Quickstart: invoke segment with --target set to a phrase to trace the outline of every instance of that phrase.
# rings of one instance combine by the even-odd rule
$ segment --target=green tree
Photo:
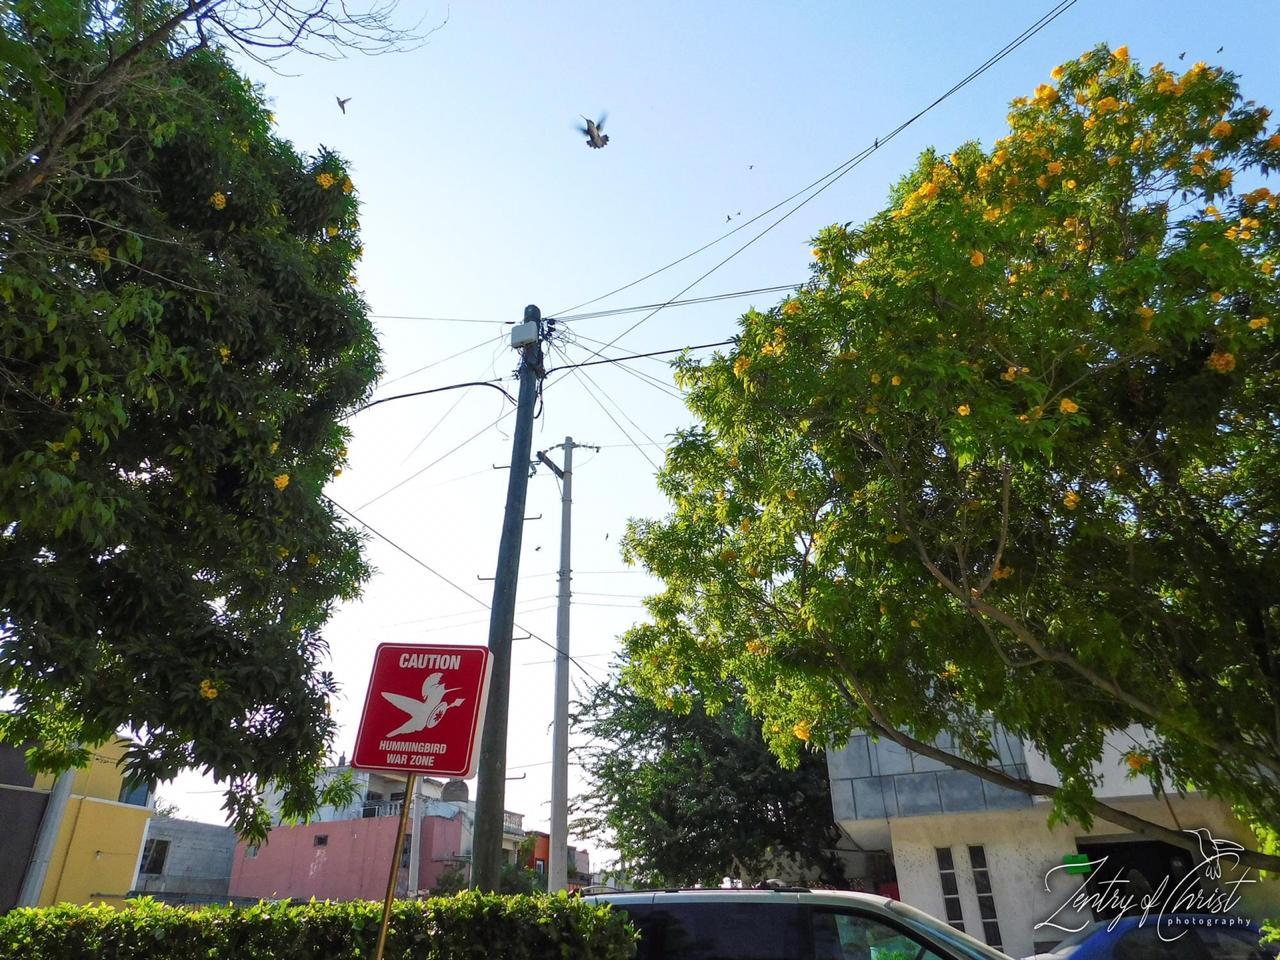
[[[719,885],[723,878],[815,872],[823,886],[848,885],[840,859],[832,853],[841,835],[833,820],[826,764],[821,752],[804,751],[793,769],[782,768],[766,744],[759,725],[741,699],[733,699],[712,715],[696,694],[679,711],[643,696],[616,678],[594,690],[574,719],[590,738],[589,745],[578,750],[590,787],[575,809],[581,816],[576,827],[616,848],[632,877],[644,885]]]
[[[378,345],[351,273],[360,254],[356,197],[341,158],[327,149],[307,158],[275,134],[261,96],[214,47],[154,43],[130,60],[131,79],[95,100],[48,156],[35,154],[52,111],[84,94],[78,78],[98,76],[117,62],[121,37],[99,29],[85,4],[6,4],[0,83],[0,165],[8,171],[0,234],[0,688],[14,706],[0,721],[4,740],[41,742],[30,759],[51,770],[84,760],[81,747],[127,729],[133,742],[126,761],[131,777],[157,781],[194,765],[227,784],[227,807],[239,831],[259,837],[269,825],[258,798],[266,781],[283,785],[286,815],[304,815],[320,801],[313,779],[335,730],[327,708],[334,680],[322,667],[322,628],[336,600],[352,597],[367,574],[357,534],[342,524],[321,491],[346,458],[343,418],[367,397],[378,372]],[[326,791],[336,801],[349,785],[341,781]]]
[[[1054,816],[1088,822],[1095,816],[1185,846],[1188,838],[1103,804],[1092,795],[1106,734],[1138,725],[1149,731],[1129,752],[1130,771],[1157,791],[1192,788],[1226,800],[1254,824],[1280,824],[1280,608],[1276,607],[1280,365],[1273,319],[1280,307],[1277,198],[1264,186],[1234,187],[1280,164],[1280,133],[1267,130],[1269,111],[1241,101],[1234,75],[1199,63],[1180,75],[1131,63],[1127,49],[1098,48],[1054,70],[1054,82],[1013,103],[1009,133],[988,152],[971,142],[947,157],[929,151],[893,192],[891,207],[861,226],[830,226],[817,239],[813,282],[773,310],[746,314],[734,352],[678,367],[700,425],[678,437],[659,480],[675,506],[668,518],[633,525],[626,549],[667,584],[649,604],[656,621],[628,634],[632,681],[652,696],[687,706],[691,692],[726,700],[741,682],[776,752],[795,763],[806,743],[837,746],[859,727],[1004,785],[1054,799]],[[985,766],[997,757],[984,716],[1036,744],[1061,774],[1062,786],[1013,779]],[[953,755],[931,745],[947,729],[960,746]],[[1275,867],[1280,859],[1251,852],[1249,863]]]

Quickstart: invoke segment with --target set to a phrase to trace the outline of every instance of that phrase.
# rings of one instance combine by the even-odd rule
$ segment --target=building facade
[[[153,817],[147,822],[137,876],[131,896],[149,896],[171,904],[193,904],[224,903],[228,901],[231,872],[237,839],[230,827],[168,817]]]
[[[307,824],[289,825],[280,822],[278,797],[267,797],[276,825],[263,845],[237,843],[232,861],[229,892],[232,897],[259,899],[380,899],[385,895],[405,793],[405,779],[338,765],[325,771],[325,778],[350,772],[356,782],[357,796],[347,808],[324,807],[316,818]],[[449,873],[465,884],[470,878],[474,808],[464,781],[444,783],[419,776],[407,831],[398,859],[397,890],[398,896],[417,895],[438,888]],[[520,813],[504,813],[503,851],[505,863],[516,863],[525,834]]]
[[[1202,861],[1182,848],[1145,838],[1105,822],[1049,826],[1049,802],[998,786],[905,749],[888,740],[857,734],[840,750],[827,753],[834,817],[851,839],[865,850],[886,853],[895,876],[885,878],[881,889],[1019,958],[1048,950],[1083,922],[1110,918],[1105,909],[1075,911],[1063,908],[1088,880],[1098,883],[1119,875],[1124,891],[1158,894],[1162,880],[1168,890]],[[1205,829],[1213,839],[1253,846],[1253,838],[1223,804],[1197,794],[1153,797],[1146,780],[1126,777],[1124,758],[1131,731],[1114,736],[1099,767],[1096,795],[1111,805],[1175,830]],[[1061,782],[1049,761],[1022,742],[997,730],[998,768],[1016,778],[1056,784]],[[1243,900],[1236,911],[1257,920],[1274,915],[1280,900],[1280,884],[1259,880],[1254,871],[1238,888]],[[1189,881],[1205,887],[1220,882],[1206,869]],[[945,734],[936,745],[949,751],[954,746]]]
[[[115,740],[93,750],[88,764],[74,773],[69,800],[63,812],[38,901],[40,906],[63,902],[81,903],[102,902],[121,906],[132,887],[139,864],[147,821],[152,816],[152,799],[148,787],[127,782],[120,764],[128,744]],[[0,871],[0,911],[16,904],[56,778],[48,774],[33,775],[27,770],[23,750],[0,743],[0,821],[6,825],[0,832],[0,861],[13,867]]]

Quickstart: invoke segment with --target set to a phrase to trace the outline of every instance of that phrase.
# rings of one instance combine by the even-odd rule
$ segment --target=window
[[[313,837],[313,847],[326,847],[328,843],[328,836],[325,834],[318,834]]]
[[[951,848],[936,848],[946,919],[952,926],[961,931],[965,930],[962,907],[959,895],[957,879]]]
[[[877,920],[858,914],[815,909],[812,916],[814,960],[941,960],[938,956],[916,940]]]
[[[166,839],[148,839],[145,843],[139,872],[143,874],[158,875],[162,873],[167,857],[170,841]]]
[[[535,861],[535,871],[539,874],[545,874],[547,867],[547,863],[545,859],[537,858]]]
[[[245,854],[245,859],[248,860],[256,859],[260,849],[260,845],[256,844],[251,844],[246,847]]]
[[[1002,940],[984,847],[980,845],[972,845],[968,848],[975,887],[979,906],[984,938],[989,945],[1002,950]]]
[[[149,784],[144,782],[140,783],[125,780],[121,786],[117,802],[138,806],[146,806],[148,802],[150,793]]]
[[[803,915],[798,904],[781,904],[761,910],[761,904],[711,901],[700,903],[679,902],[655,904],[650,914],[636,925],[643,931],[640,959],[683,960],[802,960],[807,954],[803,925]]]

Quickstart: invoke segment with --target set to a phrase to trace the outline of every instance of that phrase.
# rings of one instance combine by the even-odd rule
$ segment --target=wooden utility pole
[[[541,344],[541,315],[538,306],[526,306],[523,323],[513,328],[512,346],[521,351],[520,382],[507,498],[496,568],[488,645],[493,664],[479,763],[472,857],[473,861],[472,886],[481,890],[496,891],[500,880],[504,821],[505,781],[510,682],[511,646],[523,527],[529,475],[534,412],[539,383],[544,375]]]

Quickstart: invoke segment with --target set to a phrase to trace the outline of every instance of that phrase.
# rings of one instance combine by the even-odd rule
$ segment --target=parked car
[[[1108,922],[1096,922],[1067,937],[1049,953],[1039,954],[1027,960],[1275,960],[1280,953],[1280,944],[1260,944],[1261,930],[1254,924],[1224,925],[1225,917],[1188,914],[1171,914],[1160,918],[1152,916],[1143,924],[1140,917],[1123,917],[1108,931]]]
[[[628,913],[641,935],[637,960],[1010,960],[1005,954],[902,902],[867,894],[776,886],[764,889],[721,889],[641,892],[595,895],[585,899],[607,903]]]

